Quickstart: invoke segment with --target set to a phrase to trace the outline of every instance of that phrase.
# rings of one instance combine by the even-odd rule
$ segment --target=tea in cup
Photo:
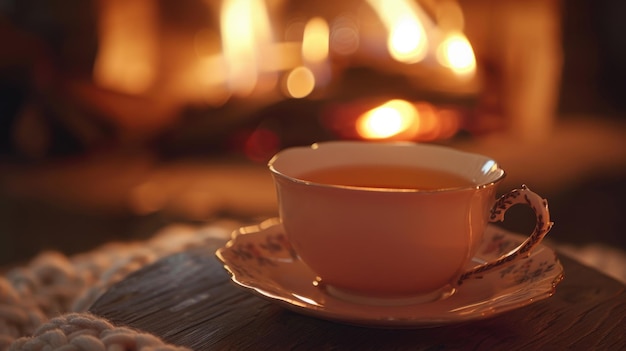
[[[526,254],[542,240],[552,226],[546,201],[526,187],[510,191],[496,201],[496,187],[506,174],[492,158],[436,145],[402,142],[383,143],[375,142],[337,141],[313,144],[309,147],[288,148],[275,155],[268,164],[274,180],[279,204],[279,216],[289,241],[301,259],[320,278],[318,283],[338,295],[395,298],[427,296],[442,296],[450,293],[467,279],[511,262]],[[536,215],[535,230],[521,246],[495,261],[468,268],[480,244],[488,223],[503,220],[504,213],[514,204],[524,204],[531,207]]]

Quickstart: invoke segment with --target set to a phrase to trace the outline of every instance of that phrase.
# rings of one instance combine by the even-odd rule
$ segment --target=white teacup
[[[322,283],[334,291],[356,296],[389,297],[425,296],[443,291],[452,291],[466,279],[513,261],[539,244],[552,225],[545,200],[525,187],[511,191],[495,202],[496,186],[506,174],[495,161],[485,156],[455,150],[447,147],[412,143],[383,143],[339,141],[313,144],[309,147],[297,147],[286,149],[275,155],[269,163],[277,191],[280,218],[291,244],[303,261],[319,276]],[[536,214],[535,230],[520,247],[497,260],[467,269],[480,243],[488,223],[502,220],[505,212],[516,203],[530,206]]]

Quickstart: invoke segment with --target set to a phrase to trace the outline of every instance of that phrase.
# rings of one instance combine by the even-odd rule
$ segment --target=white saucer
[[[428,327],[486,318],[550,297],[563,277],[563,268],[554,251],[541,244],[533,250],[530,256],[499,270],[487,273],[479,278],[467,280],[449,297],[432,302],[397,305],[371,305],[340,298],[313,284],[317,276],[299,258],[290,245],[278,219],[271,219],[254,226],[244,227],[234,232],[231,240],[216,253],[235,283],[261,296],[300,313],[324,319],[359,325],[379,327],[410,328]],[[521,236],[504,231],[494,226],[489,226],[484,241],[475,259],[475,264],[496,258],[516,247],[525,239]]]

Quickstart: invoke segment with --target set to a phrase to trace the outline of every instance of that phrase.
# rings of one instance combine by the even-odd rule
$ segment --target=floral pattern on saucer
[[[561,264],[556,260],[546,260],[538,262],[531,256],[509,266],[506,266],[497,271],[501,279],[510,276],[516,284],[530,283],[541,279],[554,270]],[[513,234],[506,234],[502,232],[494,232],[493,235],[487,238],[479,251],[479,255],[485,256],[490,255],[497,256],[501,256],[519,246],[522,241]]]
[[[434,302],[396,306],[366,305],[337,298],[313,284],[317,277],[299,258],[290,244],[278,219],[273,218],[255,226],[244,227],[234,232],[231,240],[216,253],[236,284],[262,297],[269,299],[297,312],[325,319],[360,325],[387,327],[426,327],[484,318],[527,305],[552,295],[563,276],[563,269],[554,251],[543,245],[536,247],[529,256],[503,268],[485,273],[468,280],[450,297]],[[497,258],[517,247],[526,238],[489,225],[484,240],[472,265]]]

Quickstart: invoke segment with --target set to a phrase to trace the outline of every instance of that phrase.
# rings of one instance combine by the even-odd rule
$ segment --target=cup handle
[[[526,185],[522,185],[520,189],[514,189],[500,197],[492,207],[489,222],[503,222],[505,213],[513,206],[519,204],[524,204],[530,207],[534,211],[536,218],[536,223],[532,233],[523,243],[513,250],[495,260],[479,265],[461,274],[457,281],[457,285],[461,285],[466,280],[473,277],[514,262],[520,258],[527,257],[530,255],[530,251],[540,243],[551,228],[553,224],[550,219],[547,200],[530,190]]]

